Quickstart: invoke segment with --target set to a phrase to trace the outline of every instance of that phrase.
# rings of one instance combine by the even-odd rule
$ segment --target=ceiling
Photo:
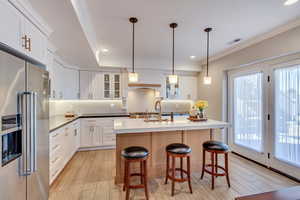
[[[92,68],[97,66],[97,62],[95,58],[94,54],[89,45],[82,29],[78,20],[75,12],[70,1],[66,0],[28,0],[32,6],[39,14],[43,18],[53,30],[53,32],[49,39],[52,44],[57,48],[57,54],[68,64],[80,67],[85,67]]]
[[[214,55],[227,50],[238,44],[228,44],[236,38],[242,38],[242,43],[250,39],[270,31],[276,27],[283,25],[296,18],[300,17],[300,2],[290,6],[283,6],[284,0],[208,0],[150,0],[90,0],[86,1],[78,0],[72,0],[73,4],[80,1],[82,9],[74,10],[70,1],[53,0],[49,1],[30,0],[33,6],[45,19],[54,30],[51,40],[58,49],[60,54],[69,62],[80,67],[97,67],[97,61],[94,55],[100,52],[98,62],[101,66],[126,67],[131,67],[131,42],[132,27],[127,18],[134,16],[140,20],[136,25],[136,68],[158,68],[167,69],[171,67],[172,39],[172,33],[169,24],[176,21],[178,25],[175,34],[175,64],[177,68],[188,69],[199,69],[199,63],[206,55],[206,35],[202,30],[209,26],[214,27],[211,36],[211,54]],[[104,48],[108,49],[107,54],[100,51]],[[197,56],[192,60],[189,56]],[[86,27],[91,27],[88,31]]]

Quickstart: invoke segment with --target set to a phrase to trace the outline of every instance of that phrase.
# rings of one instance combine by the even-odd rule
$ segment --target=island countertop
[[[230,125],[226,122],[219,121],[208,119],[207,121],[197,122],[193,122],[189,120],[188,120],[186,116],[182,116],[178,117],[174,117],[174,121],[172,123],[171,121],[165,122],[145,122],[144,119],[119,119],[114,121],[114,134],[137,133],[154,132],[159,131],[157,132],[168,131],[174,131],[181,130],[179,131],[190,130],[215,129],[220,129],[228,127]]]

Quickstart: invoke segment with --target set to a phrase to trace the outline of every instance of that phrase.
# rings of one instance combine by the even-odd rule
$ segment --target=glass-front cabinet
[[[121,97],[121,74],[109,73],[104,73],[104,98],[107,99],[117,99]]]

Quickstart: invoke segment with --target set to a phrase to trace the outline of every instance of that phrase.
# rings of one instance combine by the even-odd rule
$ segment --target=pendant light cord
[[[207,33],[207,77],[208,75],[209,61],[209,30]]]
[[[174,68],[174,60],[175,50],[174,45],[175,47],[175,41],[174,43],[175,39],[174,40],[175,36],[175,28],[173,28],[173,39],[172,43],[173,47],[172,52],[172,75],[176,74],[175,73]]]
[[[133,29],[132,42],[132,71],[134,74],[135,70],[135,61],[134,63],[135,57],[135,23],[133,23],[133,27],[132,31]]]

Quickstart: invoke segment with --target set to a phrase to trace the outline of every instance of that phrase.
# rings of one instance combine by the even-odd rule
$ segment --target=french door
[[[232,126],[229,130],[229,145],[233,151],[258,162],[292,176],[300,179],[300,60],[274,66],[258,66],[242,70],[235,70],[228,72],[229,88],[228,92],[229,102],[229,120]]]
[[[270,140],[272,141],[270,149],[272,153],[269,160],[269,166],[299,179],[300,179],[300,60],[295,61],[272,67],[273,79],[271,83],[271,96],[273,97],[270,105],[272,109],[270,113],[273,116],[271,134]]]
[[[233,151],[263,164],[266,164],[267,160],[266,152],[267,140],[267,128],[265,125],[264,120],[267,116],[267,109],[266,105],[267,99],[265,84],[264,83],[267,78],[266,72],[260,67],[256,67],[251,69],[237,70],[229,72],[229,95],[228,93],[229,101],[229,120],[231,124],[231,128],[229,130],[229,143],[232,150]]]

